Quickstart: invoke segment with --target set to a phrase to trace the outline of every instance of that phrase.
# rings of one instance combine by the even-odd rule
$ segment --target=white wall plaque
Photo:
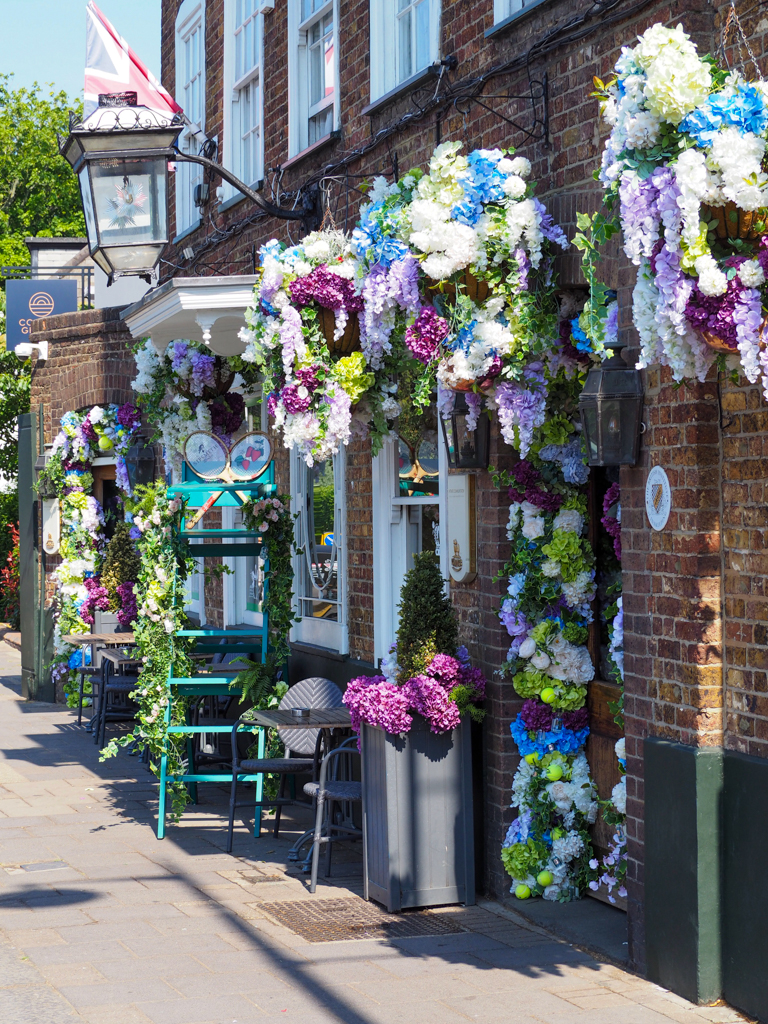
[[[646,511],[650,525],[654,530],[659,531],[663,530],[667,523],[671,509],[671,487],[665,470],[659,466],[653,466],[650,471],[647,478],[645,493]]]
[[[42,501],[42,508],[43,547],[46,554],[55,554],[59,551],[60,537],[60,522],[59,499]]]
[[[475,476],[468,474],[450,474],[447,478],[447,555],[451,580],[458,583],[471,583],[476,577],[476,522],[475,499]]]

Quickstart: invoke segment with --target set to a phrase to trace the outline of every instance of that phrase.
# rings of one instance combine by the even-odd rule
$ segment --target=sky
[[[13,87],[30,87],[35,80],[42,85],[52,82],[57,90],[64,89],[71,97],[82,96],[85,55],[85,18],[86,0],[0,0],[0,73],[14,73]],[[161,0],[96,0],[97,5],[138,56],[159,79],[160,75],[160,22]]]

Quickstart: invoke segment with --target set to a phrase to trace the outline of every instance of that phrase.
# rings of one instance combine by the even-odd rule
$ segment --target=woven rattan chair
[[[240,760],[238,752],[237,735],[238,728],[253,723],[247,714],[232,726],[232,777],[227,841],[227,853],[232,851],[235,812],[237,807],[251,805],[237,802],[237,791],[238,775],[259,773],[280,775],[280,784],[277,798],[273,800],[262,799],[256,807],[257,828],[261,808],[273,806],[277,809],[274,827],[275,838],[279,835],[282,806],[297,803],[295,796],[284,797],[286,777],[302,773],[311,773],[315,780],[318,776],[322,731],[314,728],[295,728],[278,729],[278,734],[285,747],[285,756],[281,758],[246,759]],[[340,707],[342,703],[342,693],[332,681],[321,677],[311,677],[297,683],[288,690],[279,705],[281,710],[303,707],[310,708]]]

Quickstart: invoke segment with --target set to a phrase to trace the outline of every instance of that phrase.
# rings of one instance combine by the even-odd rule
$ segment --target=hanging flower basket
[[[714,207],[702,204],[701,210],[703,219],[709,221],[717,221],[716,233],[718,238],[722,240],[739,238],[746,240],[753,240],[765,233],[768,220],[768,209],[764,208],[753,211],[742,210],[733,202],[728,202],[723,206]]]
[[[225,361],[217,357],[211,373],[212,380],[203,387],[201,394],[196,394],[192,389],[192,380],[178,385],[178,393],[189,401],[197,396],[206,402],[210,402],[220,396],[228,393],[235,379],[235,373],[230,368]]]
[[[357,312],[349,312],[346,327],[343,334],[339,339],[335,339],[336,320],[334,310],[318,306],[318,321],[330,352],[334,354],[345,355],[353,353],[361,348],[359,318]]]
[[[490,293],[490,285],[485,281],[478,279],[468,267],[463,272],[458,284],[475,305],[479,305],[485,302]],[[450,281],[438,281],[428,278],[427,283],[428,289],[433,292],[438,292],[455,301],[457,285]]]
[[[712,350],[729,354],[738,354],[738,347],[736,342],[729,344],[727,340],[712,332],[708,331],[698,331],[697,334]],[[764,317],[761,323],[759,333],[759,345],[761,350],[764,350],[766,346],[766,332],[768,329],[768,317]]]
[[[450,391],[461,392],[476,392],[487,393],[493,388],[502,369],[502,363],[500,359],[494,361],[485,376],[476,379],[457,376],[455,373],[453,359],[448,359],[440,365],[438,372],[438,379],[443,387]]]

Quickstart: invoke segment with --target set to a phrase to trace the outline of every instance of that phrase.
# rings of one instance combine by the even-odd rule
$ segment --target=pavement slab
[[[341,843],[331,879],[321,879],[314,897],[298,865],[288,860],[288,848],[311,822],[302,808],[286,808],[279,839],[266,832],[257,840],[248,816],[236,823],[234,854],[225,853],[228,787],[212,784],[200,787],[200,799],[160,843],[154,835],[158,786],[138,759],[124,754],[102,763],[91,739],[66,707],[21,701],[19,652],[0,641],[0,980],[0,1024],[360,1024],[619,1024],[735,1024],[746,1020],[729,1007],[698,1007],[614,965],[622,957],[618,911],[596,914],[607,923],[606,942],[618,951],[609,964],[585,951],[577,928],[598,918],[586,907],[569,913],[570,942],[556,931],[560,906],[522,914],[490,902],[469,908],[444,908],[465,931],[412,938],[308,942],[269,916],[269,903],[361,897],[360,848]]]

